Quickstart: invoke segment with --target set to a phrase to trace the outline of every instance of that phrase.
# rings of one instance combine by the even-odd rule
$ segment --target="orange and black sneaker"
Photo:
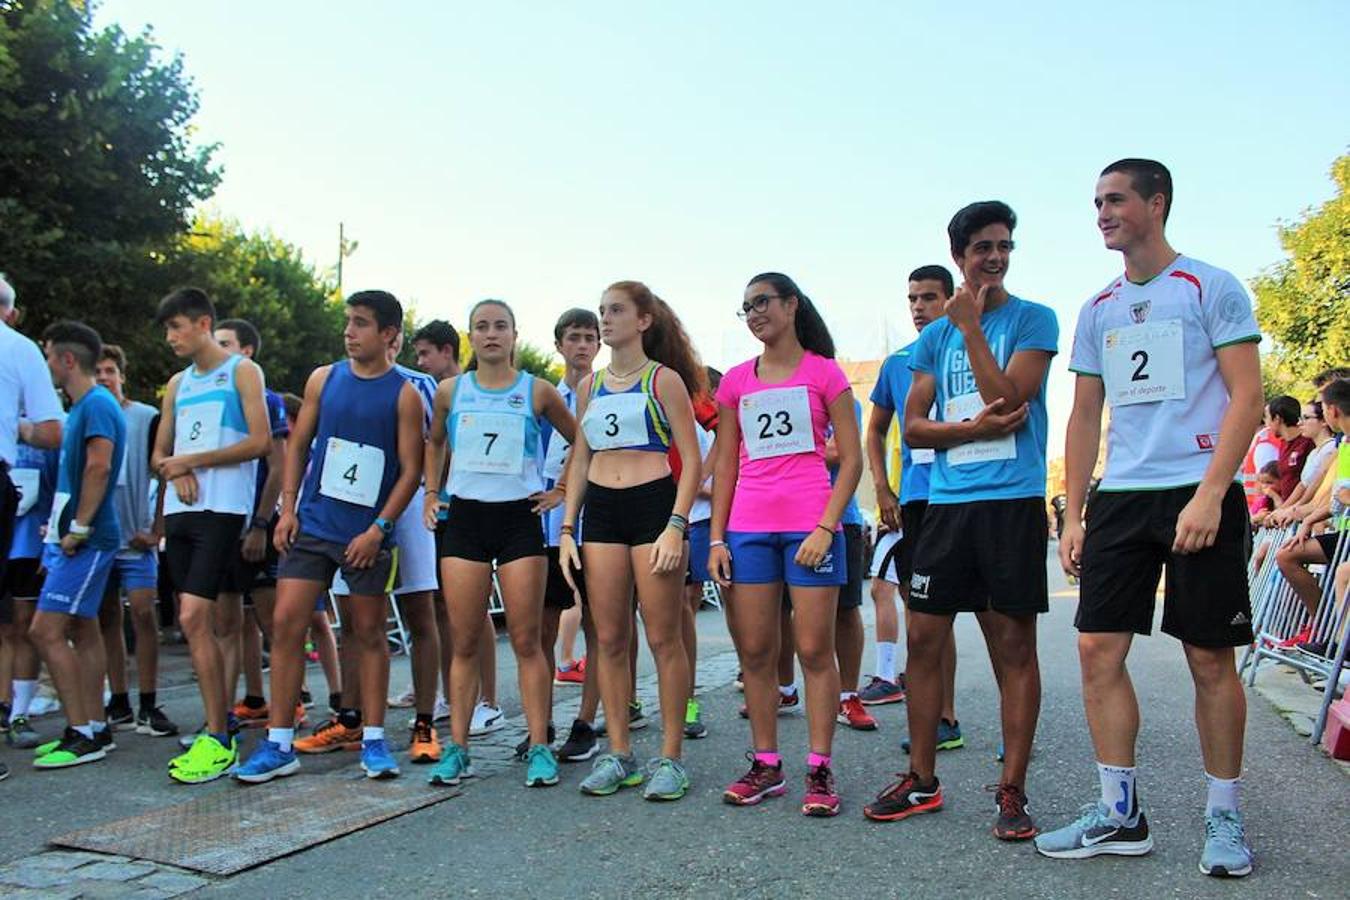
[[[231,711],[237,720],[240,727],[261,727],[267,724],[269,717],[269,706],[265,703],[259,706],[252,706],[243,700],[235,705]]]
[[[935,776],[930,785],[922,785],[914,772],[897,776],[901,779],[884,789],[873,802],[864,807],[864,817],[876,821],[897,821],[916,814],[934,812],[942,808],[943,799],[939,781]]]
[[[441,759],[442,751],[437,735],[431,723],[426,721],[415,720],[412,727],[412,735],[409,750],[409,755],[411,762],[419,764],[435,763]]]
[[[361,749],[363,730],[360,726],[349,728],[343,725],[335,718],[318,726],[311,735],[295,740],[293,745],[296,752],[310,754],[324,753],[345,750],[355,751]]]
[[[985,789],[996,792],[996,803],[998,814],[993,830],[995,838],[1006,841],[1022,841],[1035,837],[1038,831],[1027,811],[1028,801],[1024,791],[1018,786],[1011,784],[988,785]]]

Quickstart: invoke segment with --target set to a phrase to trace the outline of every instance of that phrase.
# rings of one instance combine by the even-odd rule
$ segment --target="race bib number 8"
[[[465,413],[458,418],[452,464],[457,470],[488,474],[518,474],[523,470],[524,452],[524,420],[522,416],[503,413]]]
[[[788,388],[778,388],[755,392],[742,397],[739,412],[739,420],[746,451],[750,459],[760,459],[814,452],[815,446],[807,386],[795,386]]]
[[[17,468],[11,470],[10,475],[14,485],[19,492],[19,499],[16,514],[16,518],[24,515],[34,507],[37,501],[40,490],[40,470],[31,468]]]
[[[963,444],[946,449],[946,458],[949,465],[955,466],[1013,459],[1017,457],[1015,434],[1009,434],[1002,437]],[[944,409],[944,421],[956,422],[974,419],[986,405],[978,391],[951,398],[947,400]]]
[[[640,447],[647,443],[646,411],[647,407],[647,396],[640,392],[593,396],[583,420],[584,433],[592,450],[604,450]]]
[[[1103,373],[1107,399],[1112,406],[1119,406],[1186,398],[1183,344],[1183,326],[1181,320],[1166,320],[1110,329],[1104,336]]]
[[[342,440],[331,436],[327,441],[324,463],[320,475],[320,494],[335,499],[371,508],[376,507],[384,472],[385,453],[381,448]]]
[[[180,408],[176,415],[174,453],[178,455],[216,450],[220,448],[224,404],[218,400],[189,404]]]
[[[55,492],[51,511],[47,524],[43,543],[52,544],[59,543],[61,537],[59,533],[59,524],[65,508],[72,496],[66,492]]]

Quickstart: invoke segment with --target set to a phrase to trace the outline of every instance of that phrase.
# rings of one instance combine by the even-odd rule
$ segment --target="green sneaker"
[[[595,760],[591,773],[582,781],[579,787],[582,793],[597,796],[606,796],[614,793],[622,787],[632,787],[642,783],[643,777],[635,757],[631,753],[625,756],[610,753],[602,755]]]
[[[701,708],[698,701],[692,698],[687,701],[685,720],[683,731],[685,737],[691,739],[700,739],[706,737],[708,733],[708,729],[701,719]]]
[[[527,751],[526,758],[528,765],[525,783],[526,787],[549,786],[557,785],[559,779],[559,769],[557,760],[549,746],[543,744],[531,746]]]
[[[446,745],[440,761],[432,768],[428,778],[429,784],[451,786],[458,785],[462,779],[471,777],[475,774],[471,764],[467,748],[452,742]]]
[[[238,744],[235,738],[230,738],[230,746],[226,747],[208,733],[198,736],[188,752],[177,757],[171,762],[169,775],[173,780],[186,784],[200,784],[215,780],[229,773],[238,761]]]
[[[39,769],[56,769],[76,766],[100,760],[106,757],[106,751],[96,740],[88,738],[71,728],[67,728],[62,738],[51,751],[34,759],[33,766]]]
[[[683,797],[690,785],[690,780],[685,769],[679,760],[663,757],[651,761],[648,765],[648,778],[644,793],[644,799],[652,801],[673,801]]]
[[[49,741],[37,745],[34,749],[34,757],[41,757],[49,754],[58,748],[62,741],[62,738]]]

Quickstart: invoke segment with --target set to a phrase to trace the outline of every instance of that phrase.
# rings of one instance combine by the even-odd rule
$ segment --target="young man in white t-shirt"
[[[1069,367],[1078,374],[1065,451],[1067,512],[1059,553],[1064,570],[1082,578],[1077,619],[1085,705],[1101,786],[1101,801],[1076,821],[1035,841],[1043,856],[1080,859],[1100,854],[1143,855],[1153,844],[1135,789],[1135,749],[1139,724],[1138,704],[1125,664],[1134,634],[1150,633],[1158,578],[1167,569],[1162,630],[1182,641],[1195,686],[1197,723],[1207,778],[1206,840],[1199,866],[1204,874],[1240,876],[1252,871],[1238,800],[1246,706],[1234,663],[1234,648],[1252,641],[1251,616],[1245,573],[1250,531],[1244,495],[1235,475],[1261,418],[1262,392],[1257,345],[1260,337],[1248,296],[1235,276],[1175,252],[1163,232],[1172,197],[1171,174],[1157,161],[1126,159],[1106,167],[1096,185],[1097,221],[1107,247],[1124,255],[1125,273],[1083,304]],[[1103,402],[1112,404],[1106,471],[1083,524],[1084,500],[1098,451]]]

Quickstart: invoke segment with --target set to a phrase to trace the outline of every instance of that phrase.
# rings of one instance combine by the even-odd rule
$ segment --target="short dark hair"
[[[1114,173],[1120,173],[1128,176],[1133,190],[1146,201],[1151,200],[1153,196],[1160,194],[1164,196],[1163,218],[1165,223],[1169,215],[1173,198],[1173,181],[1169,170],[1161,163],[1153,160],[1138,158],[1127,158],[1116,161],[1102,170],[1101,177]]]
[[[945,266],[933,264],[922,266],[911,272],[908,278],[910,282],[929,280],[935,280],[941,283],[945,296],[949,298],[954,294],[954,280],[952,274]]]
[[[99,357],[100,360],[108,360],[112,361],[120,373],[125,375],[127,367],[127,358],[122,348],[116,344],[104,344]]]
[[[599,321],[597,316],[593,311],[581,308],[571,308],[563,313],[556,322],[554,329],[555,342],[560,342],[567,328],[591,329],[599,336]]]
[[[1015,229],[1017,220],[1014,211],[1005,203],[996,200],[972,203],[958,211],[949,222],[948,232],[952,256],[959,257],[963,255],[970,242],[971,235],[987,226],[1000,223],[1006,225],[1011,233]]]
[[[357,292],[349,296],[346,301],[347,307],[364,306],[374,313],[378,328],[382,329],[391,327],[398,328],[402,326],[403,312],[402,305],[393,294],[382,290],[368,290]]]
[[[298,417],[299,412],[302,406],[303,402],[301,398],[293,393],[287,392],[282,395],[283,404],[287,415],[292,418]]]
[[[1286,395],[1281,395],[1269,401],[1267,407],[1271,416],[1280,420],[1289,426],[1297,425],[1301,415],[1301,405],[1296,398]]]
[[[1315,388],[1320,389],[1333,380],[1350,378],[1350,367],[1333,367],[1320,372],[1312,378],[1312,383]]]
[[[1340,414],[1350,416],[1350,380],[1344,379],[1333,379],[1321,388],[1321,399],[1324,406],[1335,406]]]
[[[88,374],[93,374],[103,349],[101,337],[93,328],[81,322],[66,320],[51,324],[44,331],[42,335],[44,342],[52,344],[60,352],[71,352],[81,370]]]
[[[1259,474],[1268,477],[1277,479],[1279,476],[1279,462],[1272,460],[1261,467]]]
[[[172,318],[180,315],[193,320],[205,316],[214,323],[216,319],[216,310],[209,296],[204,290],[194,287],[181,287],[171,292],[160,301],[155,318],[155,325],[162,325]]]
[[[258,329],[246,320],[232,317],[215,324],[215,330],[225,329],[233,331],[241,348],[251,347],[255,356],[259,355],[261,348],[261,339]]]
[[[460,352],[460,337],[455,328],[448,322],[444,320],[432,320],[419,327],[414,333],[412,338],[412,342],[424,341],[428,342],[439,349],[447,347],[451,348],[454,359],[458,364]]]

